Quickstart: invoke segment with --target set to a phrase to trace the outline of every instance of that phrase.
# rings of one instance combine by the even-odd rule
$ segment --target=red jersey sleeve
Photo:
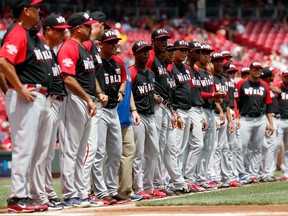
[[[265,87],[267,92],[265,100],[266,105],[267,104],[271,104],[272,102],[272,100],[270,92],[270,85],[269,87],[268,83],[265,82],[261,80],[260,81]]]
[[[77,63],[79,58],[78,43],[76,42],[74,43],[70,41],[72,40],[69,40],[65,42],[61,48],[58,53],[58,61],[61,71],[61,73],[66,73],[72,75],[76,75],[76,63]]]
[[[127,78],[126,66],[125,68],[124,63],[122,59],[117,56],[113,56],[114,60],[116,60],[121,66],[121,83],[125,82]]]
[[[91,52],[92,45],[92,41],[90,40],[86,40],[88,41],[84,41],[83,44],[86,48],[86,49],[90,51],[88,52]]]
[[[135,79],[136,78],[137,70],[134,65],[130,67],[129,68],[131,79],[131,84],[133,87]]]
[[[6,34],[8,34],[3,42],[3,44],[0,50],[0,57],[7,59],[10,63],[14,65],[17,64],[24,62],[26,58],[27,46],[27,32],[21,25],[17,24],[16,24],[14,28],[9,32]]]
[[[155,54],[153,50],[150,50],[149,54],[150,52],[150,56],[146,65],[147,68],[151,70],[152,65],[155,57]]]

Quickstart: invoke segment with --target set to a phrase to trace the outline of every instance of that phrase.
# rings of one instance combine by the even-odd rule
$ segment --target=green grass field
[[[288,204],[288,182],[274,182],[272,183],[265,183],[249,185],[238,188],[232,188],[214,191],[212,192],[197,193],[180,197],[176,197],[171,199],[157,200],[146,201],[138,202],[136,206],[165,206],[188,205],[263,205],[284,204]]]
[[[255,184],[244,186],[239,188],[235,188],[221,189],[216,191],[210,192],[198,193],[194,193],[190,195],[182,196],[176,196],[169,199],[157,200],[145,201],[137,202],[137,206],[165,206],[188,205],[263,205],[284,204],[288,204],[288,181],[284,182],[280,182],[266,183]],[[10,194],[10,178],[0,178],[0,209],[6,209],[6,201]],[[54,178],[54,187],[56,191],[61,199],[60,186],[60,178]]]

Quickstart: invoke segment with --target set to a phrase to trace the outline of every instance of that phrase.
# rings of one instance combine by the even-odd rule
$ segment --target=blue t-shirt
[[[130,106],[131,88],[131,77],[130,72],[126,65],[125,66],[127,74],[126,87],[125,91],[125,95],[122,101],[118,106],[118,109],[117,109],[120,122],[121,126],[128,126],[132,125],[132,120],[130,110]]]

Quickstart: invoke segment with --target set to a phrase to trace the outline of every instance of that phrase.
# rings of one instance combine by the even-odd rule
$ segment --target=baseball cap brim
[[[85,22],[84,21],[83,25],[88,25],[93,24],[99,22],[95,20],[89,20]]]
[[[144,49],[146,49],[148,51],[153,49],[152,46],[151,46],[147,45],[149,46],[144,46],[140,47],[133,52],[138,52]]]
[[[123,39],[119,38],[108,38],[100,41],[102,42],[113,41],[118,41]]]
[[[57,29],[68,29],[73,27],[65,24],[62,25],[59,25],[51,26],[52,28]]]
[[[185,49],[190,50],[192,49],[188,46],[177,46],[169,48],[169,50],[173,50],[174,51],[180,49]]]
[[[156,39],[165,38],[170,39],[171,37],[167,35],[158,35],[160,36],[156,36],[152,39]]]
[[[36,5],[42,2],[44,0],[33,0],[30,4],[31,6]]]

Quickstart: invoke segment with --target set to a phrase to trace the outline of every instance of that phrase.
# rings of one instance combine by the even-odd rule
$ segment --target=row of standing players
[[[68,20],[68,26],[62,16],[51,16],[46,19],[43,26],[45,42],[36,35],[40,28],[37,5],[41,0],[15,2],[12,9],[16,21],[7,30],[0,53],[0,67],[7,80],[1,79],[1,86],[6,94],[6,107],[10,123],[13,147],[12,158],[12,192],[7,204],[8,212],[30,212],[49,209],[60,209],[73,206],[78,207],[99,206],[105,204],[123,203],[144,198],[163,197],[174,193],[179,194],[216,189],[220,187],[236,186],[272,177],[274,163],[264,158],[261,166],[263,138],[267,130],[267,138],[273,137],[272,113],[277,114],[284,119],[280,109],[279,113],[272,112],[269,86],[260,79],[262,65],[254,61],[250,66],[250,76],[238,83],[236,88],[228,72],[232,71],[229,65],[231,57],[227,52],[215,53],[211,55],[212,73],[207,70],[210,60],[210,55],[214,50],[207,44],[178,40],[167,49],[168,32],[163,29],[157,29],[151,34],[152,47],[146,41],[138,41],[133,45],[132,50],[135,57],[135,64],[127,69],[121,59],[116,56],[119,39],[114,31],[110,30],[105,31],[105,14],[98,12],[87,14],[82,12],[73,14]],[[59,129],[61,184],[64,202],[60,202],[52,186],[51,165],[54,154],[54,146],[58,125]],[[61,45],[66,27],[70,29],[71,37]],[[101,49],[100,53],[93,42],[99,39]],[[237,131],[241,134],[242,146],[236,138]],[[118,189],[116,180],[118,173],[120,184]],[[239,117],[242,126],[239,131]]]

